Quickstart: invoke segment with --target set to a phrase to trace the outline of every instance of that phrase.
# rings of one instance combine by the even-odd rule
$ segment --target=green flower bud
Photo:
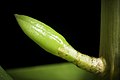
[[[103,72],[105,68],[103,62],[101,58],[96,58],[88,56],[77,51],[71,46],[69,44],[65,39],[65,38],[50,27],[42,22],[39,21],[35,19],[28,16],[15,14],[15,16],[21,28],[28,37],[29,37],[41,47],[48,52],[60,57],[67,60],[68,61],[73,63],[79,67],[91,72],[98,74],[99,73]]]
[[[50,27],[42,22],[30,17],[25,15],[21,15],[15,14],[15,16],[17,20],[17,21],[21,28],[28,37],[30,38],[41,47],[48,52],[53,54],[57,56],[58,56],[58,48],[63,46],[65,45],[69,45],[68,43],[63,36],[58,33]]]

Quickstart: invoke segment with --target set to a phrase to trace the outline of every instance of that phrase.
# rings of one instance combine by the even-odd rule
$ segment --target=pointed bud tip
[[[15,17],[18,17],[20,15],[18,14],[14,14]]]
[[[19,18],[23,15],[18,14],[14,14],[15,18]]]

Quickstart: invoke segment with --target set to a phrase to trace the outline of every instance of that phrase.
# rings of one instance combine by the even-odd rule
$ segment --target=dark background
[[[33,66],[40,65],[51,64],[58,63],[67,62],[67,61],[48,53],[45,51],[30,39],[26,36],[20,28],[15,19],[14,14],[21,14],[30,16],[43,22],[50,26],[65,37],[68,42],[77,50],[83,53],[91,56],[98,57],[99,55],[100,27],[100,9],[101,5],[100,0],[85,0],[71,1],[73,0],[67,1],[58,1],[58,0],[51,2],[53,1],[40,1],[42,0],[34,1],[36,0],[29,1],[23,0],[25,1],[16,1],[12,0],[14,1],[4,1],[0,3],[2,5],[1,8],[0,19],[1,24],[0,29],[1,48],[0,57],[1,66],[5,69],[23,67]]]

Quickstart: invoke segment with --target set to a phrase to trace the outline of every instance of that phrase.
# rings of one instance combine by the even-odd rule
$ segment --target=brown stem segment
[[[73,63],[79,67],[93,73],[98,74],[102,73],[104,71],[105,67],[103,61],[103,59],[101,58],[90,57],[90,56],[83,54],[77,51],[72,47],[70,45],[66,46],[66,45],[63,47],[61,47],[58,49],[59,51],[58,55],[63,58]]]

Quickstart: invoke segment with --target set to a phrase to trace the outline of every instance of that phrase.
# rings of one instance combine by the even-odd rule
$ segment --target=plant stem
[[[102,0],[101,3],[101,33],[100,40],[101,38],[100,43],[100,57],[103,57],[106,61],[106,67],[105,71],[102,75],[103,79],[102,77],[102,80],[120,80],[119,78],[120,72],[120,61],[119,63],[120,57],[120,24],[119,26],[120,20],[120,5],[119,7],[120,3],[119,0]]]
[[[72,47],[69,45],[67,46],[61,47],[58,49],[59,51],[58,55],[62,58],[63,58],[73,63],[79,67],[93,73],[98,74],[102,73],[103,72],[105,68],[102,58],[99,58],[91,57],[87,55],[81,53],[77,51]]]

